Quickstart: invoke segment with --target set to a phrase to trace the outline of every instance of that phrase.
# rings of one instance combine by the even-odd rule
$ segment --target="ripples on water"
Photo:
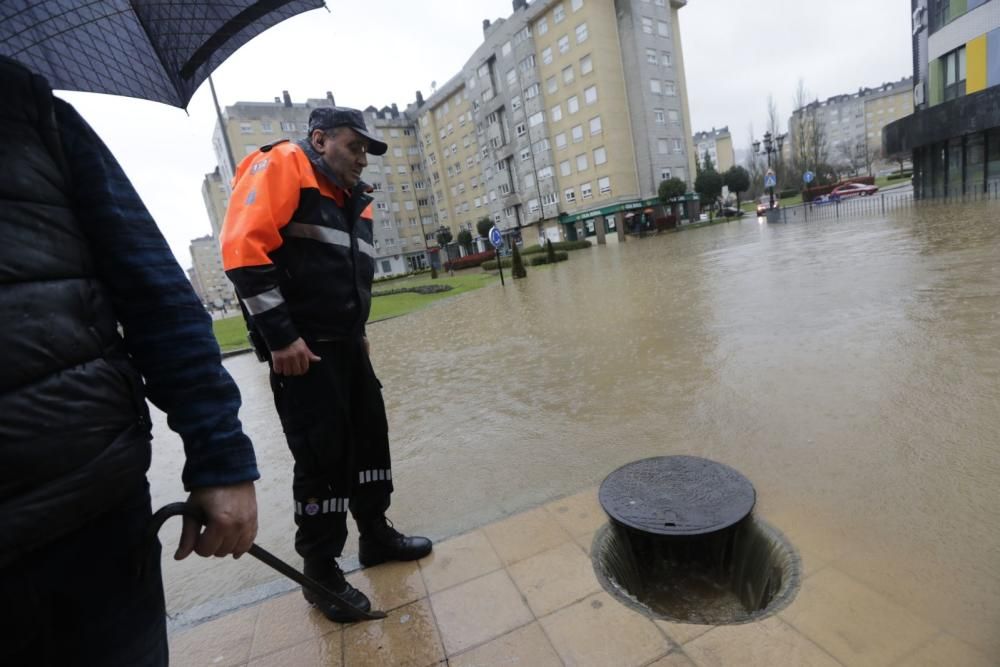
[[[647,456],[680,453],[707,456],[737,467],[756,484],[762,514],[791,535],[797,530],[824,536],[830,548],[803,556],[808,564],[838,561],[838,567],[961,637],[998,650],[995,628],[1000,627],[1000,445],[1000,230],[997,205],[925,206],[873,218],[765,225],[753,219],[570,253],[569,263],[529,270],[529,278],[460,295],[414,314],[369,326],[375,366],[385,386],[398,486],[390,516],[404,529],[444,538],[596,483],[624,462]],[[273,409],[264,367],[246,355],[226,361],[244,393],[243,419],[261,458],[261,544],[296,562],[291,546],[290,463]],[[193,560],[167,564],[168,606],[177,611],[275,578],[257,564]],[[156,503],[179,498],[180,446],[159,418],[152,479]]]

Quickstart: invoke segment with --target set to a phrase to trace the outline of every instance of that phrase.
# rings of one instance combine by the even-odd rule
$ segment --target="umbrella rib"
[[[113,12],[106,13],[93,19],[69,27],[63,30],[45,36],[11,54],[11,58],[15,56],[63,34],[76,30],[84,26],[101,21],[110,17],[125,14],[127,10],[121,10]],[[52,16],[63,16],[77,10],[82,9],[82,7],[78,7],[73,10],[66,11],[61,14]],[[88,4],[93,5],[101,4],[101,0],[94,0]],[[32,27],[37,27],[37,23]]]
[[[198,68],[204,64],[219,47],[240,30],[248,26],[255,20],[289,3],[292,0],[259,0],[230,19],[202,44],[180,69],[180,77],[186,80],[190,79]]]

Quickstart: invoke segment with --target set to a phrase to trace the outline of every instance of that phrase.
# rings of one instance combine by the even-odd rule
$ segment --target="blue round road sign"
[[[810,183],[814,180],[815,176],[813,172],[809,171],[806,171],[803,175],[803,179],[806,184]]]
[[[495,248],[499,248],[502,244],[502,239],[500,231],[496,226],[491,228],[489,235],[489,239],[492,244]]]

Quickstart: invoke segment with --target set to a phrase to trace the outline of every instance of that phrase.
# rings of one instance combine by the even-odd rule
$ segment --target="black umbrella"
[[[204,79],[243,44],[274,25],[301,12],[325,6],[321,0],[0,0],[0,54],[10,57],[46,78],[55,89],[97,92],[153,100],[183,108]]]

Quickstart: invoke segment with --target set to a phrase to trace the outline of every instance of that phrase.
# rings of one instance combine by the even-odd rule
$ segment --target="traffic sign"
[[[492,244],[495,248],[499,249],[502,244],[502,237],[499,229],[494,225],[490,230],[489,235],[489,239]]]
[[[764,186],[770,188],[776,186],[776,176],[773,172],[769,172],[765,177]]]
[[[806,170],[803,175],[803,181],[808,184],[812,182],[815,178],[815,174],[811,171]]]

